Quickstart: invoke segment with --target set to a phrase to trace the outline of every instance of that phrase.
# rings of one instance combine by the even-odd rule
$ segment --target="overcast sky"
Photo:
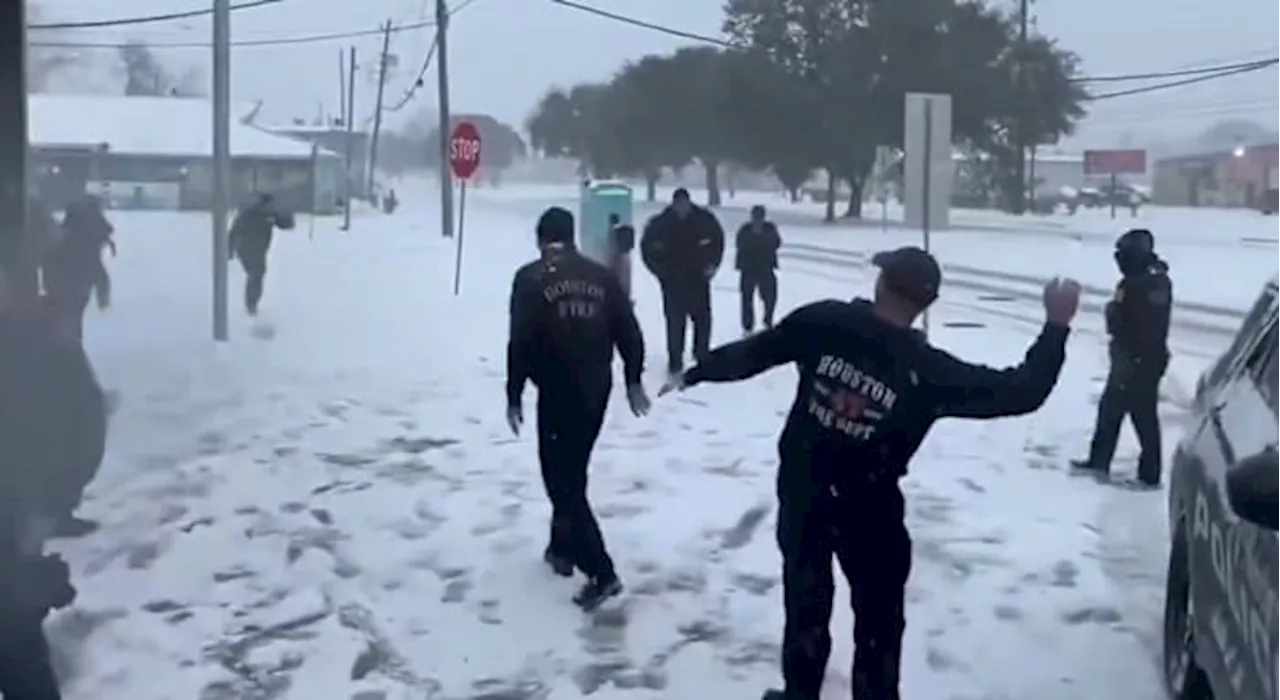
[[[454,111],[486,112],[518,125],[548,87],[605,78],[628,60],[677,48],[688,41],[617,23],[540,0],[473,0],[453,19],[449,55]],[[1033,0],[1037,27],[1083,57],[1085,73],[1092,75],[1156,71],[1277,55],[1280,2],[1267,0]],[[1131,134],[1137,138],[1186,136],[1221,119],[1250,118],[1276,127],[1279,84],[1275,68],[1254,74],[1165,92],[1098,103],[1082,132],[1082,140],[1103,145]],[[237,47],[233,56],[233,94],[238,101],[265,100],[265,115],[275,120],[313,116],[322,108],[333,113],[338,99],[338,53],[354,43],[364,67],[373,66],[381,39],[367,38],[269,47]],[[271,39],[376,28],[386,17],[403,24],[433,17],[433,0],[283,0],[277,5],[240,11],[233,18],[233,37],[243,40]],[[599,7],[700,33],[717,34],[722,10],[720,0],[586,0]],[[28,0],[41,5],[48,20],[91,20],[199,8],[211,0]],[[207,18],[181,22],[61,33],[60,38],[88,42],[110,42],[133,38],[159,42],[201,41],[210,35]],[[413,80],[431,42],[431,28],[396,33],[391,46],[401,63],[388,82],[388,102],[398,99]],[[207,65],[207,50],[166,50],[163,55],[176,66]],[[366,71],[357,91],[357,112],[367,114],[373,99],[372,74]],[[426,90],[396,120],[418,107],[435,107],[435,72],[431,72]],[[109,51],[87,51],[113,61]]]

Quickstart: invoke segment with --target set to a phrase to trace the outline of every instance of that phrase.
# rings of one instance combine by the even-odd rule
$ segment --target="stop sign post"
[[[481,165],[482,141],[480,133],[475,124],[469,121],[461,121],[455,125],[450,136],[449,147],[449,165],[452,175],[460,181],[457,244],[455,267],[454,294],[458,294],[460,289],[467,183]]]

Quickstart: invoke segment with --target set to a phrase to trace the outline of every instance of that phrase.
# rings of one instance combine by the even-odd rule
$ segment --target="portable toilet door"
[[[578,245],[583,254],[607,265],[611,262],[612,244],[610,216],[616,216],[619,223],[632,224],[633,192],[630,186],[625,183],[614,181],[595,181],[584,188],[581,202],[578,238]]]

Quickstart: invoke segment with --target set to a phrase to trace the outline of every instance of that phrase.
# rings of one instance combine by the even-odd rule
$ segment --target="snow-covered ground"
[[[402,191],[405,207],[394,217],[361,216],[347,234],[325,219],[277,237],[263,308],[275,337],[255,339],[237,312],[230,344],[215,346],[209,338],[208,224],[200,215],[117,213],[116,306],[90,318],[85,332],[102,380],[124,396],[112,426],[110,456],[84,510],[105,523],[101,533],[57,545],[72,562],[81,597],[50,622],[74,698],[87,700],[414,699],[484,700],[609,698],[680,700],[753,697],[775,681],[782,616],[772,513],[774,442],[794,387],[790,369],[740,385],[705,387],[659,401],[649,418],[633,419],[616,400],[593,462],[592,495],[629,592],[597,615],[584,616],[568,601],[573,587],[549,575],[540,562],[547,515],[532,436],[510,437],[502,418],[506,307],[512,270],[533,255],[532,218],[504,207],[472,205],[461,297],[451,296],[453,248],[439,238],[433,213]],[[1103,374],[1103,347],[1084,318],[1060,384],[1042,412],[1016,420],[940,424],[925,445],[906,484],[916,556],[910,587],[904,677],[905,697],[934,700],[1162,698],[1155,667],[1164,562],[1164,495],[1115,490],[1067,478],[1064,462],[1084,451]],[[934,342],[990,364],[1016,362],[1035,331],[1038,310],[1020,303],[1001,308],[958,297],[945,299],[931,319]],[[829,271],[795,266],[782,271],[782,306],[870,291],[864,269]],[[851,641],[848,606],[837,606],[828,698],[846,697]],[[663,365],[656,289],[637,276],[638,303],[654,369]],[[736,284],[727,269],[716,282],[717,341],[736,336]],[[1201,365],[1218,339],[1182,337]],[[1167,445],[1177,439],[1177,408],[1166,405]],[[1132,468],[1135,446],[1125,442],[1118,469]]]

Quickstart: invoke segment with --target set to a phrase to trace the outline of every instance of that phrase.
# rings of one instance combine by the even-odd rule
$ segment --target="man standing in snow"
[[[642,261],[660,283],[666,326],[669,374],[677,374],[684,366],[686,324],[693,322],[693,356],[699,361],[709,353],[712,323],[711,306],[711,282],[722,261],[725,243],[723,229],[713,213],[692,203],[687,189],[679,188],[673,193],[671,204],[646,223],[640,244]]]
[[[741,226],[737,232],[735,262],[740,275],[741,318],[744,335],[754,331],[754,309],[755,297],[758,290],[764,306],[763,324],[766,329],[772,327],[778,292],[776,272],[781,241],[777,226],[767,219],[765,208],[761,205],[756,205],[751,208],[749,221]]]
[[[1155,254],[1153,234],[1146,229],[1131,229],[1116,241],[1114,257],[1122,276],[1116,288],[1115,297],[1105,307],[1106,326],[1110,339],[1109,347],[1110,367],[1106,384],[1098,404],[1096,424],[1087,459],[1072,462],[1074,467],[1103,480],[1109,479],[1110,465],[1116,449],[1121,425],[1126,415],[1131,419],[1141,448],[1135,485],[1144,488],[1158,488],[1162,475],[1161,432],[1158,416],[1159,385],[1169,362],[1168,339],[1172,301],[1172,287],[1167,264]]]
[[[785,689],[766,691],[764,700],[818,700],[831,648],[829,626],[833,603],[832,558],[838,560],[851,588],[854,618],[853,696],[869,700],[897,700],[905,606],[904,591],[911,565],[911,540],[904,522],[904,496],[898,484],[932,424],[941,417],[996,418],[1033,412],[1047,399],[1063,366],[1068,327],[1078,307],[1080,287],[1072,281],[1050,283],[1044,290],[1045,324],[1019,367],[1002,370],[966,363],[931,345],[911,324],[937,299],[941,278],[940,266],[926,250],[908,247],[877,254],[872,260],[880,269],[873,301],[821,301],[799,308],[771,329],[717,349],[663,390],[703,383],[745,380],[778,365],[794,363],[800,372],[796,398],[779,439],[777,540],[782,554],[785,616],[782,661]]]
[[[251,316],[256,316],[264,288],[268,252],[271,244],[274,229],[291,230],[294,226],[293,216],[277,207],[274,197],[269,193],[260,195],[253,203],[239,211],[229,233],[229,254],[232,259],[239,258],[246,277],[244,295],[245,311]]]
[[[110,277],[101,257],[104,247],[115,253],[115,244],[111,237],[114,230],[106,216],[97,197],[85,197],[68,204],[61,227],[62,234],[56,246],[44,257],[43,274],[46,301],[78,340],[83,336],[83,318],[91,298],[96,297],[99,308],[104,309],[110,305]]]
[[[538,386],[537,427],[541,473],[552,508],[550,539],[543,558],[558,575],[569,577],[577,567],[589,580],[573,599],[582,609],[590,611],[623,590],[587,497],[587,473],[591,453],[602,426],[612,383],[612,361],[615,347],[623,359],[628,403],[636,416],[646,414],[650,404],[641,382],[644,356],[643,336],[631,306],[612,270],[579,254],[574,245],[574,219],[568,211],[554,206],[542,214],[535,229],[541,257],[516,271],[511,294],[506,393],[508,424],[516,434],[523,422],[522,395],[527,380]]]

